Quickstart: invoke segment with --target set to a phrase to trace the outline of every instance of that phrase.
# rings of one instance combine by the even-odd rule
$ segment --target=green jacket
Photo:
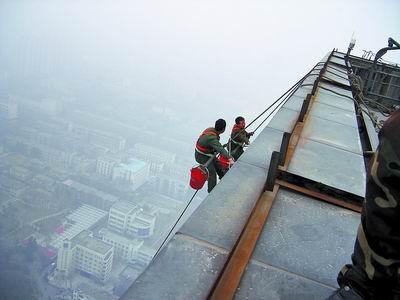
[[[220,142],[220,137],[218,132],[212,127],[210,127],[203,131],[203,132],[198,139],[196,145],[196,150],[200,153],[211,154],[219,153],[228,159],[232,157],[228,154],[228,153],[224,148]]]

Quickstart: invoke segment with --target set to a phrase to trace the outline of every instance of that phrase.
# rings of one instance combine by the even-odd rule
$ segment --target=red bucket
[[[220,166],[223,170],[228,170],[230,168],[230,164],[228,159],[227,159],[222,155],[218,155],[217,159]]]
[[[204,185],[208,178],[208,171],[204,166],[198,165],[200,166],[193,167],[191,170],[190,185],[193,189],[197,190],[201,189]]]

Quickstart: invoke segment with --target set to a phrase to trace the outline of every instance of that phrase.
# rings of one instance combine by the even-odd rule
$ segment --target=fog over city
[[[244,116],[248,123],[312,68],[325,55],[335,47],[345,53],[353,33],[357,41],[353,54],[361,56],[366,51],[376,52],[387,45],[387,37],[400,38],[400,1],[221,1],[118,1],[0,0],[0,299],[118,299],[147,266],[194,192],[189,186],[189,170],[194,164],[194,145],[200,133],[220,118],[227,120],[227,129],[220,140],[225,144],[236,116]],[[197,195],[191,211],[208,195],[204,188]],[[400,61],[400,53],[387,53],[385,60]]]

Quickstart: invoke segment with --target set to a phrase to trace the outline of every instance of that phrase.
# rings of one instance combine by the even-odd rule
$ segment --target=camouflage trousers
[[[338,281],[340,286],[348,285],[361,294],[364,299],[400,299],[400,110],[398,110],[386,121],[379,134],[379,145],[370,165],[367,177],[366,195],[361,216],[361,223],[359,227],[352,257],[352,265],[347,265],[343,267],[338,276]]]

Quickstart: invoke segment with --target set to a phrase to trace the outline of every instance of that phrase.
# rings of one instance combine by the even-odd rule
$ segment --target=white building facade
[[[82,271],[93,276],[102,282],[106,282],[110,276],[112,267],[114,251],[114,247],[100,240],[94,239],[89,231],[82,231],[80,234],[71,240],[65,240],[58,252],[57,265],[57,270],[68,276],[72,270],[77,270]]]

